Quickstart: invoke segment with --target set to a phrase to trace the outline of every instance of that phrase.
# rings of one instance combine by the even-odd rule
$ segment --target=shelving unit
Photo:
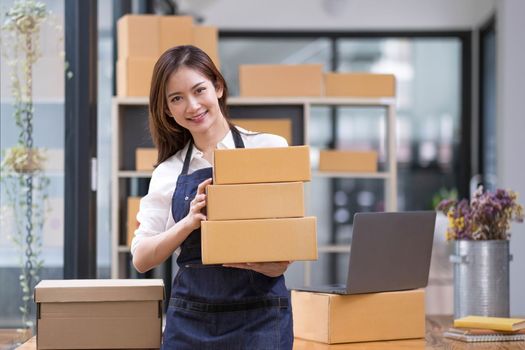
[[[252,98],[232,97],[227,100],[233,122],[237,118],[265,118],[275,119],[286,118],[292,121],[292,145],[309,144],[308,129],[312,107],[378,107],[386,109],[387,141],[387,155],[386,170],[374,173],[323,172],[313,169],[312,176],[322,178],[378,179],[384,181],[385,207],[386,211],[395,211],[397,207],[397,188],[395,99],[391,98],[331,98],[327,97],[303,98]],[[129,248],[122,243],[125,230],[125,205],[122,205],[129,194],[127,188],[128,182],[151,177],[152,171],[134,171],[134,148],[139,147],[153,147],[147,127],[147,98],[131,98],[115,97],[113,101],[112,122],[112,161],[112,234],[112,255],[111,274],[112,278],[127,278],[120,263],[129,259]],[[349,251],[349,244],[319,246],[319,253],[344,253]],[[304,262],[304,285],[311,283],[311,262]]]

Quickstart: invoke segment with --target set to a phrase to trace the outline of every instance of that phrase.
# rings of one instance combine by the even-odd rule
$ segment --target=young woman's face
[[[192,134],[205,132],[213,127],[221,125],[224,119],[218,101],[222,96],[223,91],[221,87],[215,88],[212,82],[198,71],[194,69],[186,67],[181,67],[171,75],[168,80],[166,92],[168,107],[170,113],[179,125],[189,130]]]

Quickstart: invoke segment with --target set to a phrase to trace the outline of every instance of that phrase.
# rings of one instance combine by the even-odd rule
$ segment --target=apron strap
[[[235,126],[232,126],[231,128],[232,134],[236,148],[245,148],[245,146],[239,131],[238,130]]]
[[[191,139],[190,138],[189,145],[185,158],[183,165],[183,168],[180,175],[186,175],[188,174],[189,166],[193,149],[193,140]]]
[[[183,168],[181,172],[181,175],[186,175],[188,174],[189,166],[191,160],[191,156],[193,151],[193,142],[192,138],[189,142],[189,146],[184,160]],[[245,146],[241,136],[240,133],[235,126],[230,127],[234,141],[235,147],[238,148],[245,148]]]

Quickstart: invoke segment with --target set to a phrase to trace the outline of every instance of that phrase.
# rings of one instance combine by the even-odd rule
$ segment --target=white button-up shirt
[[[148,194],[141,199],[139,211],[137,215],[139,226],[132,241],[131,252],[133,255],[142,238],[153,236],[165,232],[175,224],[174,220],[171,213],[171,207],[172,197],[175,190],[178,177],[182,170],[184,161],[189,146],[189,142],[185,147],[169,158],[157,166],[153,172],[149,187]],[[287,141],[283,137],[271,134],[261,133],[254,133],[238,127],[243,141],[246,148],[283,147],[288,147]],[[203,158],[203,152],[197,149],[194,144],[188,172],[191,173],[197,170],[212,166],[207,160]],[[217,149],[230,149],[235,148],[232,132],[230,130],[225,137],[217,144]]]

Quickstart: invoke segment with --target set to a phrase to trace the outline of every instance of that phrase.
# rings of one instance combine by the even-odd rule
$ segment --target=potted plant
[[[33,120],[36,112],[33,103],[33,70],[35,64],[41,56],[40,43],[40,32],[43,25],[49,25],[57,31],[59,44],[63,41],[62,29],[44,3],[31,0],[17,0],[8,10],[3,13],[1,29],[1,46],[3,59],[9,68],[13,111],[13,115],[18,131],[17,143],[13,146],[2,150],[2,155],[0,179],[2,186],[2,202],[9,208],[15,223],[15,229],[8,235],[20,251],[20,266],[21,270],[19,278],[22,298],[19,308],[23,326],[30,330],[35,325],[31,318],[33,301],[32,302],[33,289],[39,278],[39,272],[43,265],[41,257],[42,233],[45,219],[47,194],[50,179],[45,175],[44,166],[46,158],[45,149],[35,147],[33,137]]]
[[[517,194],[509,190],[498,189],[493,192],[484,192],[480,185],[474,194],[470,202],[465,199],[460,201],[447,199],[442,201],[438,206],[438,210],[442,211],[448,218],[447,239],[454,242],[454,253],[451,257],[451,261],[454,265],[454,314],[455,318],[472,315],[508,317],[510,312],[509,305],[509,264],[511,257],[509,253],[510,225],[511,221],[523,222],[524,217],[523,208],[517,201]]]

